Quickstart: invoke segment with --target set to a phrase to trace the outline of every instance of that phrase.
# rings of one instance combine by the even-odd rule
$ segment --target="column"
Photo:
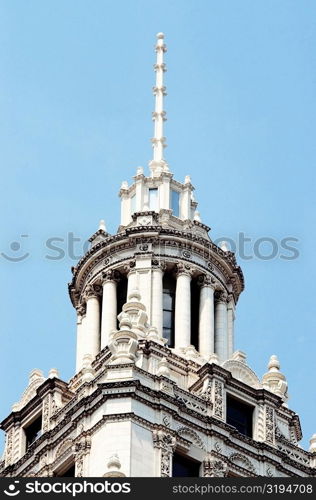
[[[136,270],[133,270],[129,272],[127,276],[128,280],[127,293],[127,298],[133,290],[138,289],[137,273]]]
[[[168,209],[170,209],[170,182],[172,175],[169,173],[165,173],[165,171],[162,175],[162,182],[160,186],[159,187],[159,208]]]
[[[94,358],[98,353],[100,349],[100,305],[98,296],[99,294],[95,287],[89,284],[86,291],[86,320],[85,335],[84,350],[84,354],[90,354]]]
[[[175,311],[175,348],[182,348],[190,345],[191,331],[191,271],[190,266],[182,264],[178,264],[178,270],[176,288]]]
[[[182,192],[180,206],[180,215],[181,219],[186,220],[191,218],[191,194],[193,186],[192,185],[189,176],[186,176],[185,181],[184,188]]]
[[[85,308],[82,304],[76,308],[77,310],[77,335],[76,358],[76,373],[77,373],[81,370],[84,353],[84,345],[85,339],[84,330]]]
[[[163,335],[163,272],[162,268],[160,264],[153,268],[152,273],[152,297],[151,320],[151,325],[157,328],[158,334],[161,338]]]
[[[114,270],[103,273],[103,280],[102,308],[101,331],[101,350],[108,344],[109,340],[109,336],[112,331],[117,329],[117,278]]]
[[[223,292],[221,292],[215,303],[215,353],[218,355],[220,363],[221,362],[227,359],[227,295]]]
[[[235,305],[234,300],[232,295],[229,296],[229,301],[227,307],[227,333],[228,337],[227,342],[228,349],[227,354],[228,359],[230,359],[231,358],[234,351],[234,329],[235,309]]]
[[[215,352],[214,349],[214,289],[211,285],[211,281],[208,277],[204,277],[201,286],[200,298],[199,321],[199,350],[201,355],[207,360],[211,354]]]

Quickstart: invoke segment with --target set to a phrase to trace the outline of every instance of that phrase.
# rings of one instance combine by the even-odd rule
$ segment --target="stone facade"
[[[104,221],[90,239],[91,247],[74,268],[69,294],[77,315],[77,333],[76,374],[69,382],[61,381],[53,368],[46,378],[40,370],[32,370],[28,386],[0,427],[6,432],[6,444],[0,470],[2,476],[58,476],[73,465],[77,477],[172,476],[175,453],[199,463],[199,475],[204,477],[247,476],[310,477],[316,474],[316,437],[312,437],[310,452],[298,446],[302,436],[298,415],[287,407],[287,382],[276,356],[271,357],[266,374],[261,381],[247,364],[245,353],[234,350],[234,320],[239,296],[244,288],[243,274],[233,253],[214,244],[209,235],[210,228],[201,222],[189,175],[182,184],[175,180],[163,156],[164,88],[163,82],[165,45],[162,33],[158,35],[156,73],[153,154],[148,178],[139,167],[131,187],[125,181],[121,187],[121,222],[116,235],[107,234]],[[230,397],[251,409],[251,436],[228,422],[228,409]],[[28,428],[41,418],[41,431],[33,443],[27,443]],[[174,286],[168,297],[171,305],[166,308],[166,277]],[[169,329],[173,336],[164,337]]]

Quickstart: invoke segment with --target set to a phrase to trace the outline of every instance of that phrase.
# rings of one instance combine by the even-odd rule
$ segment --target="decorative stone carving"
[[[128,297],[128,301],[123,306],[122,311],[118,317],[120,324],[120,329],[122,320],[124,324],[127,320],[131,325],[131,330],[141,337],[145,337],[148,331],[149,327],[147,322],[148,318],[145,305],[141,303],[141,296],[138,290],[132,290]]]
[[[153,442],[154,448],[158,448],[160,451],[160,477],[170,477],[172,470],[171,466],[172,454],[176,446],[176,439],[170,434],[165,433],[162,431],[158,431],[154,430],[153,433]]]
[[[166,413],[163,413],[162,416],[162,422],[164,426],[165,424],[165,426],[170,428],[172,423],[172,419],[170,415]]]
[[[42,426],[43,432],[45,432],[49,430],[49,426],[50,410],[50,396],[48,396],[44,399],[43,404],[42,422]]]
[[[86,286],[83,296],[85,301],[92,297],[97,297],[101,296],[102,292],[102,288],[100,285],[96,284],[90,284]]]
[[[115,332],[111,337],[109,345],[109,348],[112,354],[110,362],[111,365],[129,363],[135,363],[136,359],[136,354],[138,347],[138,338],[137,334],[132,331],[132,323],[130,320],[130,316],[127,312],[123,311],[119,316],[120,325],[120,330]]]
[[[287,389],[288,388],[286,378],[280,371],[280,364],[278,359],[276,355],[271,355],[268,365],[268,372],[263,376],[262,381],[263,387],[268,390],[276,394],[281,397],[284,402],[286,402],[288,398]]]
[[[156,327],[150,327],[147,334],[147,337],[146,337],[148,341],[153,341],[161,345],[165,345],[167,343],[167,339],[163,339],[165,338],[159,336],[158,331]]]
[[[265,411],[265,440],[267,443],[274,444],[275,442],[275,419],[274,410],[271,406],[266,406]]]
[[[102,278],[103,282],[108,281],[112,281],[117,282],[120,280],[121,276],[119,271],[115,270],[111,269],[113,270],[104,271],[102,274]]]
[[[196,360],[201,358],[201,356],[193,345],[190,345],[186,347],[182,349],[182,350],[184,354],[187,359],[192,359]]]
[[[239,380],[247,384],[248,385],[257,389],[261,387],[260,381],[253,370],[248,366],[246,365],[244,359],[243,361],[234,359],[231,359],[224,362],[223,367],[231,372],[234,377]]]
[[[177,430],[177,434],[181,437],[183,437],[199,448],[205,451],[206,451],[206,446],[204,442],[198,434],[198,433],[188,427],[183,426],[178,429]]]
[[[92,366],[92,362],[93,358],[92,358],[91,354],[85,354],[83,358],[83,365],[81,370],[82,376],[82,383],[86,382],[90,382],[94,379],[95,375],[95,371]]]
[[[203,476],[206,477],[225,477],[227,469],[227,464],[222,460],[214,456],[210,452],[203,461]]]
[[[205,274],[201,274],[198,278],[197,282],[199,286],[212,286],[213,284],[211,277],[211,276]]]
[[[44,376],[42,371],[38,369],[35,369],[31,371],[29,378],[29,382],[28,386],[24,392],[19,402],[14,404],[12,408],[13,411],[18,411],[22,409],[36,394],[36,392],[38,388],[45,380]]]
[[[256,474],[256,471],[254,466],[251,462],[247,457],[240,453],[232,453],[229,457],[229,461],[232,463],[242,467],[250,471],[251,473]]]
[[[109,459],[107,465],[107,472],[102,476],[105,477],[126,477],[126,475],[120,470],[121,468],[121,463],[118,455],[114,453]]]
[[[191,266],[189,265],[191,264],[179,262],[176,266],[176,275],[185,274],[191,277],[194,271],[193,267]]]
[[[215,292],[215,300],[216,302],[220,302],[226,304],[227,304],[228,294],[224,291],[219,290]]]
[[[76,309],[78,317],[83,318],[81,317],[85,316],[86,312],[86,304],[84,303],[79,304],[76,308]]]
[[[259,404],[257,408],[257,420],[256,435],[256,439],[259,441],[264,441],[265,439],[265,409],[263,405]]]
[[[13,460],[13,449],[14,431],[14,427],[10,427],[12,428],[7,432],[6,439],[6,448],[5,461],[5,465],[7,466],[11,464]]]
[[[167,359],[164,357],[159,361],[158,366],[157,376],[163,376],[169,378],[170,378],[170,372]]]
[[[79,441],[75,443],[75,459],[76,473],[76,477],[82,477],[85,475],[84,473],[85,457],[90,453],[91,443],[91,439],[89,435],[87,435],[82,437]]]
[[[61,456],[72,451],[73,446],[73,442],[71,439],[67,439],[61,443],[57,448],[55,452],[54,460],[56,460]]]
[[[268,465],[266,468],[266,476],[269,477],[273,477],[274,475],[272,471],[271,466]]]
[[[224,393],[223,387],[223,383],[215,378],[214,383],[214,402],[213,413],[214,417],[224,420],[224,410],[223,391]]]

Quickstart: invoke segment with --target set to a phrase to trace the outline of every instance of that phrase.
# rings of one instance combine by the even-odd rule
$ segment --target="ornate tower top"
[[[163,109],[163,99],[166,94],[166,87],[164,86],[163,77],[166,70],[166,66],[163,60],[163,56],[167,49],[164,43],[164,33],[157,33],[157,41],[155,49],[157,54],[156,63],[154,67],[156,74],[156,84],[153,88],[153,92],[155,96],[155,110],[152,114],[154,123],[154,137],[152,138],[153,152],[153,159],[148,163],[153,177],[158,176],[163,172],[168,172],[169,170],[168,165],[164,158],[165,138],[163,134],[163,124],[166,119],[166,113]]]

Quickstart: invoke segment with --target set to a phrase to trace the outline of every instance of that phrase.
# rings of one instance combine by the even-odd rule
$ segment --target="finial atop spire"
[[[166,88],[163,83],[163,75],[166,70],[166,66],[163,60],[163,55],[166,50],[166,46],[164,43],[164,33],[157,33],[157,43],[155,48],[157,55],[157,59],[154,67],[156,74],[156,84],[153,90],[155,97],[155,110],[152,115],[154,123],[154,137],[152,138],[153,150],[153,159],[148,163],[153,176],[159,176],[164,171],[169,171],[168,165],[164,159],[163,151],[166,146],[165,142],[165,138],[163,135],[163,123],[166,119],[166,113],[163,109],[163,98],[166,94]]]

